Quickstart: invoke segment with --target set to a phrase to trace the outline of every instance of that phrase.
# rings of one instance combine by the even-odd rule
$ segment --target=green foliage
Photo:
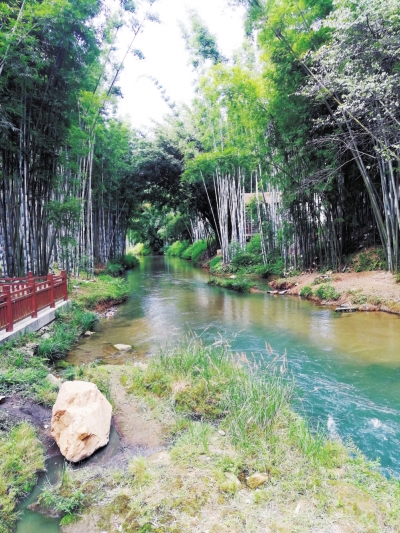
[[[113,262],[108,262],[107,264],[106,273],[111,276],[113,277],[117,277],[123,274],[123,273],[125,269],[123,265],[119,263]]]
[[[382,248],[372,248],[359,253],[355,254],[349,258],[348,267],[356,272],[368,271],[381,270],[387,270],[387,263],[385,253]]]
[[[335,300],[339,299],[340,295],[340,293],[336,291],[334,287],[331,285],[327,284],[323,284],[315,290],[315,296],[316,296],[322,300]]]
[[[142,256],[147,256],[152,254],[152,250],[148,244],[141,243],[137,243],[132,249],[132,254]]]
[[[127,253],[122,259],[122,263],[125,268],[125,269],[130,270],[138,266],[139,266],[140,263],[133,253]]]
[[[309,285],[305,285],[300,291],[300,296],[305,297],[303,298],[308,298],[312,296],[313,296],[313,289]]]
[[[218,270],[218,268],[221,264],[222,262],[222,258],[221,256],[217,256],[215,257],[209,261],[209,265],[211,273],[212,272]]]
[[[66,465],[64,465],[63,472],[60,483],[54,486],[48,485],[44,488],[39,497],[38,503],[57,515],[62,517],[62,524],[66,525],[74,521],[74,514],[79,512],[83,507],[85,500],[85,496],[81,488],[73,481]]]
[[[15,524],[18,515],[16,510],[16,506],[19,499],[29,493],[32,489],[35,483],[38,471],[44,470],[45,451],[37,438],[36,432],[32,426],[24,422],[14,427],[10,432],[0,430],[0,510],[1,515],[0,522],[0,533],[10,533],[15,530]]]
[[[235,291],[241,293],[250,292],[251,289],[255,287],[255,283],[250,281],[245,280],[240,278],[232,279],[220,278],[212,277],[208,282],[209,285],[220,287]]]
[[[167,256],[176,257],[182,257],[183,252],[184,252],[188,249],[190,245],[190,241],[176,241],[169,247],[165,253]]]
[[[207,250],[208,246],[207,240],[200,240],[195,242],[184,251],[181,256],[184,260],[185,259],[191,260],[195,265],[200,261]]]

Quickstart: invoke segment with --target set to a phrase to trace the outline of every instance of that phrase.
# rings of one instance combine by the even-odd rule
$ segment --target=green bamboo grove
[[[102,5],[95,0],[59,2],[20,0],[2,5],[0,15],[0,185],[0,238],[3,274],[18,275],[30,270],[43,273],[55,263],[73,272],[82,268],[92,271],[97,263],[105,263],[124,253],[127,239],[146,242],[152,252],[160,252],[173,240],[207,238],[212,245],[222,249],[224,263],[245,250],[249,235],[260,235],[260,255],[264,264],[280,261],[283,270],[319,268],[344,269],[348,255],[366,246],[381,247],[388,270],[399,271],[400,193],[400,23],[399,8],[396,0],[312,0],[235,0],[246,8],[244,45],[229,59],[220,54],[217,41],[196,13],[191,12],[189,26],[181,31],[196,77],[196,96],[190,105],[170,105],[171,113],[147,135],[136,131],[112,114],[119,95],[118,76],[123,66],[113,56],[121,25],[129,21],[133,43],[137,32],[154,19],[152,1],[134,6],[124,1],[119,12],[100,25]]]

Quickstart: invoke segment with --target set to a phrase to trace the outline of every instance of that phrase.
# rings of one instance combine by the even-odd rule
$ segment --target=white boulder
[[[119,344],[115,344],[114,347],[115,348],[119,351],[129,351],[133,348],[132,347],[131,345]]]
[[[95,384],[81,381],[68,381],[62,384],[52,411],[51,433],[58,445],[63,456],[71,462],[78,462],[92,455],[95,451],[108,443],[110,431],[112,411],[111,405]]]

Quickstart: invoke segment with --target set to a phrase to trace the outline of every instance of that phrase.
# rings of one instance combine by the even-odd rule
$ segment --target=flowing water
[[[70,354],[66,361],[79,364],[101,359],[109,364],[121,364],[130,359],[143,359],[156,353],[163,345],[179,341],[184,335],[193,332],[210,342],[222,339],[228,342],[232,350],[243,352],[265,364],[278,354],[286,356],[288,370],[294,375],[300,398],[298,408],[304,411],[314,423],[324,427],[333,435],[338,435],[344,440],[350,438],[369,459],[379,459],[385,474],[400,477],[400,317],[381,313],[337,314],[330,309],[290,296],[276,296],[265,294],[240,294],[207,285],[208,273],[194,267],[189,263],[179,259],[159,257],[142,259],[140,267],[126,274],[132,292],[128,302],[120,307],[116,316],[99,324],[97,335],[82,340]],[[58,522],[27,512],[17,529],[18,533],[59,532]],[[113,346],[117,343],[134,345],[133,353],[117,355]],[[29,498],[29,503],[36,498],[40,487]]]
[[[155,353],[161,345],[177,340],[190,331],[213,343],[220,336],[228,341],[232,349],[249,354],[263,354],[266,361],[266,344],[270,345],[276,354],[287,354],[288,369],[294,375],[301,399],[302,407],[313,421],[325,427],[332,433],[338,433],[342,439],[350,438],[371,459],[379,458],[385,471],[400,476],[400,316],[381,313],[364,313],[338,314],[331,309],[290,296],[276,296],[265,294],[240,294],[207,285],[208,273],[194,267],[188,262],[172,258],[142,258],[140,268],[127,274],[132,293],[130,300],[120,308],[116,316],[100,324],[101,333],[81,342],[68,358],[70,362],[81,363],[100,358],[108,362],[122,363],[133,355],[120,356],[115,360],[113,343],[133,344],[135,359]]]

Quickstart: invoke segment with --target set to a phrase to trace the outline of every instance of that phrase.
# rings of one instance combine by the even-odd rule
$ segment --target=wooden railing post
[[[61,276],[63,281],[63,287],[64,301],[67,301],[68,299],[68,290],[67,279],[67,275],[66,270],[62,270],[61,272]]]
[[[13,313],[11,295],[11,286],[7,285],[2,288],[3,293],[6,297],[6,309],[7,323],[6,332],[12,332],[13,330]]]
[[[28,280],[33,279],[33,277],[34,277],[32,272],[30,270],[28,273]]]
[[[54,292],[54,279],[52,274],[48,274],[47,279],[48,282],[50,287],[50,307],[53,308],[55,307]]]
[[[30,288],[31,292],[31,317],[33,318],[37,318],[37,307],[36,294],[36,290],[35,279],[34,281],[33,276],[28,278],[28,287]]]

